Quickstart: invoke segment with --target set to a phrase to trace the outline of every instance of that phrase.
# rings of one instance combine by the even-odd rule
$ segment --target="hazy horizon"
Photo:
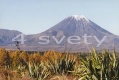
[[[112,1],[114,0],[107,1],[109,0],[102,1],[104,0],[97,1],[93,0],[87,1],[89,0],[79,0],[71,1],[73,0],[58,1],[50,0],[52,1],[48,1],[34,0],[36,1],[30,0],[9,0],[0,0],[0,12],[1,10],[0,17],[0,28],[4,29],[17,30],[22,32],[26,34],[33,34],[40,33],[46,30],[60,22],[62,20],[72,15],[83,15],[98,25],[114,34],[119,35],[119,22],[118,24],[119,18],[119,13],[118,6],[119,8],[118,2],[119,2],[118,0]]]

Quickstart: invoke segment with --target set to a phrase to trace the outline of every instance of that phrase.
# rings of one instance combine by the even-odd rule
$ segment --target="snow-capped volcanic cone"
[[[88,17],[83,16],[73,15],[71,16],[70,16],[60,22],[54,26],[47,30],[39,34],[35,35],[32,36],[32,41],[34,42],[27,43],[34,46],[38,45],[36,46],[38,47],[34,49],[39,50],[43,50],[54,49],[58,51],[88,51],[94,47],[99,50],[104,49],[102,48],[110,49],[114,48],[114,40],[111,38],[116,37],[116,41],[118,41],[119,39],[114,35],[108,31],[99,26],[87,18]],[[69,41],[71,40],[67,40],[72,36],[76,36],[72,38],[74,38],[78,40],[74,40],[74,43],[78,43],[77,44],[71,44]],[[43,39],[48,39],[49,41],[49,43],[44,45],[45,44],[39,44],[37,43],[41,40],[44,40],[45,43],[47,41]],[[39,41],[39,37],[41,37],[42,36],[49,36],[48,38],[40,39]],[[79,41],[80,44],[78,44]],[[72,41],[73,43],[73,39]],[[101,41],[102,39],[102,43]]]
[[[93,47],[97,49],[98,50],[102,50],[103,48],[111,50],[115,47],[118,52],[119,50],[119,36],[117,36],[104,29],[96,24],[92,21],[88,19],[88,18],[84,16],[73,15],[66,18],[60,22],[49,29],[41,33],[32,35],[27,35],[25,36],[25,40],[27,40],[24,45],[20,45],[21,49],[26,50],[37,50],[44,51],[53,49],[57,51],[67,51],[76,52],[80,51],[85,52],[89,52],[92,48]],[[5,45],[3,44],[7,45],[7,46],[10,45],[10,47],[14,47],[9,44],[5,43],[3,43],[4,39],[6,39],[9,35],[10,39],[15,37],[10,37],[10,36],[8,33],[6,37],[6,35],[0,34],[0,44]],[[2,31],[4,32],[3,29]]]
[[[72,15],[74,16],[71,16],[65,19],[48,30],[44,32],[47,33],[49,31],[53,33],[55,33],[59,31],[62,31],[63,32],[65,36],[70,36],[74,35],[81,36],[85,34],[98,36],[99,37],[103,37],[105,35],[111,35],[113,34],[105,30],[99,26],[97,25],[93,22],[84,16]]]

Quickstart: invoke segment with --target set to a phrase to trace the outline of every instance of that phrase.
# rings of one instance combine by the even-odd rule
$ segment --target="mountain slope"
[[[89,52],[92,48],[93,47],[97,49],[99,51],[103,49],[103,48],[111,50],[115,47],[117,50],[118,52],[119,50],[119,36],[117,36],[104,29],[96,24],[95,23],[84,16],[73,15],[66,18],[54,26],[47,30],[41,33],[32,35],[26,35],[25,38],[27,40],[24,45],[20,45],[21,49],[26,50],[33,50],[38,51],[36,50],[44,51],[48,50],[53,49],[57,51],[64,51],[79,52],[77,51],[85,52]],[[8,49],[8,45],[10,44],[14,44],[15,43],[11,42],[11,39],[17,36],[17,35],[21,33],[17,31],[12,31],[1,29],[0,30],[0,46],[2,45],[6,45]],[[9,46],[9,48],[13,48],[14,49],[16,47]],[[48,42],[49,43],[45,44],[44,43]],[[41,44],[42,42],[43,44]]]
[[[101,36],[106,35],[111,35],[113,34],[105,30],[99,26],[97,25],[93,22],[86,18],[87,17],[74,15],[72,16],[71,16],[65,19],[56,25],[52,27],[52,28],[47,31],[51,31],[49,32],[54,31],[63,31],[63,32],[65,36],[77,35],[79,35],[77,36],[86,34],[93,35],[95,34],[97,37],[100,33]]]
[[[0,29],[0,45],[8,45],[13,43],[12,39],[17,36],[17,35],[21,33],[21,32],[14,30],[12,30]]]
[[[38,46],[34,49],[37,50],[43,50],[54,49],[58,51],[66,51],[64,50],[71,51],[87,51],[85,50],[89,51],[92,47],[95,47],[100,50],[103,48],[110,49],[114,48],[115,45],[119,46],[118,44],[112,45],[113,44],[118,42],[119,37],[118,37],[106,30],[102,28],[84,16],[80,16],[74,15],[72,16],[71,16],[63,20],[54,26],[47,30],[39,34],[33,35],[33,36],[31,35],[26,44],[32,46],[30,45],[34,46]],[[69,44],[67,40],[67,39],[72,36],[77,36],[81,38],[80,42],[82,43],[80,44]],[[46,39],[49,39],[50,43],[44,45],[40,44],[38,44],[39,40],[39,36],[40,37],[43,36],[48,36],[50,37]],[[91,36],[91,38],[86,37],[88,38],[88,42],[93,43],[91,44],[87,44],[83,43],[85,42],[83,37],[84,35]],[[96,47],[98,44],[98,40],[101,40],[105,37],[103,36],[107,36],[105,41],[98,47]],[[62,36],[65,36],[64,41],[63,39],[62,43],[58,44],[56,42],[52,37],[54,36],[57,40],[58,41],[60,41],[62,38]],[[96,42],[96,39],[93,37],[96,36],[97,38],[98,39]],[[113,40],[116,38],[116,41]]]

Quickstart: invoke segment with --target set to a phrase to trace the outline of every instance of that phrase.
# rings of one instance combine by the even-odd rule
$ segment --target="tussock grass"
[[[8,51],[2,48],[1,50],[0,48],[0,80],[119,80],[119,58],[116,53],[115,50],[111,54],[110,52],[105,50],[101,53],[98,53],[94,48],[93,51],[87,54],[69,53],[56,52],[53,50],[44,52],[44,54],[43,54],[39,52],[34,52],[29,54],[28,52],[16,50],[17,51]]]

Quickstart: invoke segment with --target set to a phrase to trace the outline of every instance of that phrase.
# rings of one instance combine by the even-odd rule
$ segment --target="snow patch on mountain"
[[[82,15],[81,16],[77,15],[74,15],[70,16],[71,18],[76,20],[77,21],[84,20],[88,22],[89,22],[89,19]]]

